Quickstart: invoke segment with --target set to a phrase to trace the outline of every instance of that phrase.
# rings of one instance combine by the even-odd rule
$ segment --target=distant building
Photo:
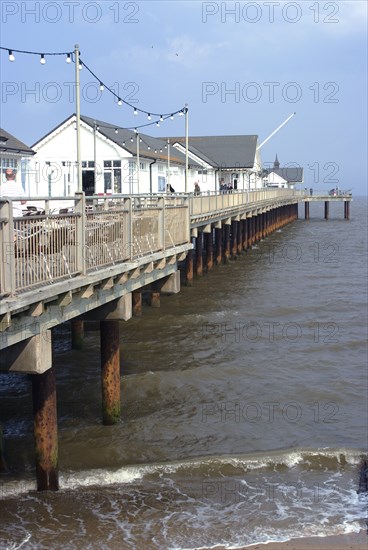
[[[232,185],[233,189],[251,189],[263,187],[261,152],[257,151],[258,135],[231,135],[229,136],[199,136],[189,137],[188,141],[189,157],[196,162],[201,165],[198,171],[198,180],[202,189],[219,191],[221,182]],[[185,154],[185,137],[169,138],[181,152]]]
[[[279,163],[277,154],[272,168],[264,171],[264,181],[266,187],[277,188],[294,188],[296,184],[302,184],[304,180],[304,175],[302,167],[288,167],[280,168],[280,163]]]
[[[0,162],[1,182],[5,182],[5,174],[6,170],[12,169],[14,174],[16,183],[22,187],[23,191],[27,194],[29,194],[30,178],[29,180],[30,172],[30,158],[35,155],[35,151],[8,132],[0,128]]]

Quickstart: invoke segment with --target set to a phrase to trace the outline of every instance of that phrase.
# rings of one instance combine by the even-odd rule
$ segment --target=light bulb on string
[[[151,149],[149,145],[148,145],[147,149],[150,150]]]
[[[134,110],[134,115],[138,115],[138,112],[136,108]]]
[[[172,114],[171,113],[170,119],[173,120],[174,119],[174,115]]]
[[[15,61],[15,56],[13,54],[12,50],[8,50],[9,56],[9,61],[11,61],[11,62]]]
[[[140,138],[139,142],[140,140],[140,143],[142,143],[142,139]]]
[[[151,121],[151,115],[149,112],[147,117],[149,121],[150,119]]]
[[[44,65],[46,62],[44,54],[41,54],[40,63]]]
[[[122,145],[125,146],[125,141],[123,141]]]
[[[130,141],[133,142],[133,137],[132,138],[131,136]]]
[[[71,55],[69,54],[67,54],[66,61],[68,63],[72,62],[71,61]]]
[[[104,84],[101,82],[100,81],[99,88],[100,86],[100,91],[104,91]]]
[[[118,134],[118,130],[119,129],[115,128],[115,133]]]
[[[160,153],[164,152],[162,151],[164,150],[160,149]]]
[[[162,115],[160,115],[160,122],[164,122],[162,121],[164,120]]]
[[[160,125],[160,124],[157,120],[156,125],[158,128]]]
[[[118,105],[121,106],[123,102],[122,102],[121,98],[118,98]]]

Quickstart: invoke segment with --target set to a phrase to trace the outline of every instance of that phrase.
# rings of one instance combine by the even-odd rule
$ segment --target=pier
[[[189,286],[220,263],[234,261],[246,250],[273,232],[297,219],[299,204],[305,203],[305,220],[309,219],[309,202],[324,201],[324,217],[329,219],[329,202],[344,202],[344,219],[349,220],[352,195],[344,193],[334,196],[326,194],[312,195],[292,189],[265,189],[196,195],[154,195],[87,197],[82,193],[70,198],[36,198],[26,200],[43,203],[42,210],[30,211],[32,215],[13,219],[11,201],[0,199],[0,245],[1,249],[0,292],[0,371],[26,373],[32,377],[32,386],[37,486],[38,490],[58,490],[57,392],[52,357],[52,329],[65,321],[72,322],[72,346],[80,349],[83,345],[83,321],[91,320],[100,322],[102,401],[102,423],[110,426],[120,420],[120,386],[119,323],[142,313],[142,292],[149,293],[151,307],[160,307],[160,295],[180,293],[179,265],[184,265],[184,282]],[[3,445],[0,439],[0,466],[5,464]],[[53,206],[61,200],[66,204],[62,208]]]

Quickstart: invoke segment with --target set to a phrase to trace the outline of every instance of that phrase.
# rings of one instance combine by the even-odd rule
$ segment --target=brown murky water
[[[300,220],[267,238],[235,262],[218,267],[178,295],[163,298],[160,310],[145,307],[143,316],[121,325],[122,421],[114,427],[101,426],[99,336],[95,326],[89,324],[84,351],[70,351],[69,326],[63,326],[55,336],[58,400],[61,490],[58,494],[39,494],[34,491],[33,450],[30,381],[26,375],[0,375],[0,420],[4,425],[9,474],[0,476],[1,506],[0,549],[40,549],[209,548],[222,543],[232,547],[305,535],[323,535],[360,530],[365,524],[367,497],[356,492],[359,480],[358,466],[367,443],[366,417],[367,395],[366,357],[367,287],[366,199],[354,199],[351,222],[343,221],[343,204],[331,205],[329,222],[323,220],[322,206],[312,205],[310,223]]]

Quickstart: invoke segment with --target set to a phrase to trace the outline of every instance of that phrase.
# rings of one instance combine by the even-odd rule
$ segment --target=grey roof
[[[219,168],[232,168],[236,169],[243,168],[252,168],[255,162],[256,150],[258,135],[224,135],[222,136],[197,136],[189,137],[189,148],[191,152],[213,166]],[[176,137],[169,140],[185,145],[185,137]]]
[[[274,173],[278,175],[288,182],[291,183],[303,182],[303,167],[290,167],[288,168],[272,168],[267,170],[268,174]]]
[[[0,152],[17,153],[24,155],[33,155],[36,153],[32,149],[12,135],[4,130],[0,128]]]
[[[125,149],[130,153],[135,156],[137,155],[137,148],[136,133],[131,130],[122,129],[118,127],[118,133],[116,133],[116,127],[112,124],[85,116],[81,116],[81,120],[93,127],[95,124],[98,128],[98,132]],[[167,138],[156,138],[140,133],[141,142],[139,148],[140,156],[151,159],[158,159],[166,161],[168,157],[167,150]],[[172,146],[170,148],[170,162],[185,165],[185,155]],[[190,159],[189,165],[193,167],[201,166]]]

